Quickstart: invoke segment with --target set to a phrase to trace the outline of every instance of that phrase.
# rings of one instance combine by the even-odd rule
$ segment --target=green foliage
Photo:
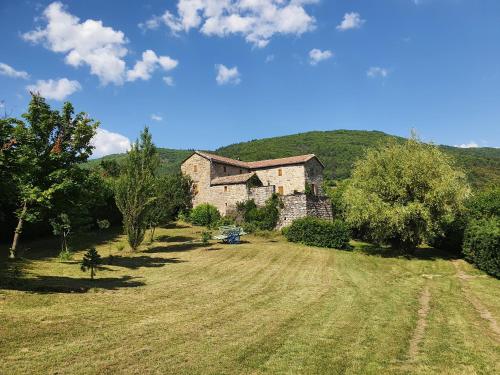
[[[18,221],[11,249],[11,256],[13,256],[25,222],[32,222],[41,217],[43,210],[52,210],[52,217],[54,212],[69,212],[61,207],[67,208],[78,207],[71,199],[77,199],[82,191],[81,185],[82,175],[79,165],[87,160],[91,154],[93,147],[90,142],[99,124],[91,119],[84,113],[75,114],[73,106],[68,102],[64,104],[62,111],[52,110],[42,97],[33,93],[27,112],[23,115],[24,121],[16,120],[10,120],[2,121],[1,126],[0,136],[10,138],[2,148],[6,148],[7,154],[3,150],[0,159],[4,163],[7,157],[9,161],[9,179],[13,190],[10,191],[11,205],[17,207],[16,213]]]
[[[155,229],[160,225],[164,225],[174,220],[179,212],[191,210],[192,200],[192,182],[190,178],[180,173],[157,177],[154,183],[155,203],[150,210],[147,219],[148,226],[151,230],[151,241],[153,241]]]
[[[68,244],[71,231],[71,223],[69,218],[66,213],[62,213],[57,216],[56,220],[51,218],[50,223],[53,229],[53,235],[60,236],[61,242],[60,258],[68,258],[70,253]]]
[[[226,226],[235,225],[236,223],[235,219],[229,216],[224,216],[220,218],[220,220],[213,226],[215,227]]]
[[[190,218],[191,222],[195,225],[206,226],[211,226],[215,224],[220,220],[221,216],[219,212],[216,207],[212,205],[207,203],[208,204],[201,204],[197,206],[192,210],[190,214]]]
[[[115,178],[119,177],[121,170],[120,164],[114,159],[102,159],[99,164],[100,169],[101,169],[104,176],[106,177]]]
[[[467,260],[471,261],[480,269],[500,279],[500,217],[492,217],[480,219],[473,219],[466,228],[464,239],[463,252]]]
[[[279,217],[279,208],[281,203],[278,195],[275,194],[267,200],[264,207],[257,207],[253,200],[249,200],[245,202],[241,202],[237,204],[237,210],[243,218],[245,231],[250,233],[259,230],[272,230],[276,227]]]
[[[117,179],[115,187],[115,195],[116,203],[123,216],[123,225],[130,247],[135,251],[140,245],[144,239],[150,213],[156,202],[156,193],[155,189],[156,173],[158,166],[158,156],[150,134],[148,128],[146,127],[128,153],[121,176]]]
[[[350,177],[355,162],[362,157],[367,149],[375,147],[381,143],[393,140],[403,143],[404,139],[376,131],[336,130],[334,131],[316,131],[280,137],[276,137],[229,145],[218,149],[215,153],[229,157],[249,161],[277,158],[313,153],[317,155],[325,165],[325,177],[336,180],[342,180]],[[462,168],[467,172],[469,180],[474,187],[481,187],[500,184],[500,150],[492,148],[475,148],[465,149],[446,146],[439,146],[440,149],[457,160],[458,166]],[[191,151],[183,150],[159,149],[162,162],[161,167],[161,172],[170,173],[178,170],[182,161],[190,155]],[[106,160],[110,159],[123,160],[123,155],[105,156]],[[91,160],[89,164],[98,164],[99,160]]]
[[[96,271],[99,266],[102,262],[101,256],[97,252],[96,248],[92,247],[85,253],[81,264],[81,269],[84,273],[85,272],[90,269],[90,273],[91,279],[93,279],[96,273]]]
[[[96,220],[99,229],[101,230],[108,229],[110,227],[110,223],[107,219],[103,219],[101,220],[97,219],[97,222]]]
[[[500,187],[494,187],[480,192],[473,197],[467,205],[470,217],[477,219],[491,217],[495,216],[500,218]]]
[[[464,233],[469,221],[474,220],[478,220],[493,217],[500,217],[500,188],[496,187],[479,192],[469,199],[466,204],[466,211],[462,214],[448,221],[444,220],[441,225],[442,233],[431,240],[430,243],[434,247],[451,251],[458,253],[462,251],[462,245],[464,238]]]
[[[346,209],[344,200],[343,195],[348,185],[348,180],[338,181],[330,181],[325,181],[324,188],[325,194],[329,197],[332,204],[332,211],[334,218],[345,219],[345,209]]]
[[[201,241],[204,246],[210,245],[209,244],[209,242],[212,238],[212,233],[209,231],[203,231],[201,235]]]
[[[357,162],[347,188],[343,195],[346,206],[346,219],[353,228],[361,228],[367,232],[370,238],[379,243],[387,243],[404,252],[411,252],[424,241],[434,237],[442,231],[441,224],[445,221],[450,222],[464,210],[464,204],[470,192],[463,173],[455,167],[451,159],[434,146],[422,143],[413,137],[404,143],[391,142],[385,146],[367,152],[365,158]]]
[[[350,231],[348,225],[344,222],[340,220],[335,220],[333,222],[311,217],[305,217],[294,221],[290,226],[282,231],[283,235],[287,238],[288,241],[301,243],[312,246],[341,249],[349,249]]]

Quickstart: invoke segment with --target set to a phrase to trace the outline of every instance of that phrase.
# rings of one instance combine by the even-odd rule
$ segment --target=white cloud
[[[326,50],[322,51],[319,49],[312,49],[309,53],[309,61],[311,65],[316,65],[320,62],[329,59],[333,57],[333,53],[329,50]]]
[[[173,59],[168,56],[157,56],[155,52],[151,50],[146,50],[142,55],[142,60],[136,62],[133,69],[127,70],[127,81],[134,81],[138,79],[146,80],[150,79],[153,72],[160,66],[164,71],[168,71],[174,69],[178,65],[178,61]]]
[[[171,86],[171,87],[175,85],[173,77],[169,76],[164,76],[163,78],[163,82],[164,81],[166,85]]]
[[[98,128],[95,136],[92,138],[91,143],[95,148],[94,148],[92,157],[96,158],[111,154],[123,153],[131,149],[131,144],[130,140],[126,137],[118,133],[111,132],[102,128]]]
[[[455,147],[464,148],[476,148],[480,146],[476,143],[477,142],[472,141],[471,142],[463,144],[457,145],[455,145]]]
[[[50,51],[66,54],[65,59],[66,63],[75,67],[85,64],[89,66],[92,74],[97,76],[103,85],[110,83],[122,84],[125,70],[125,63],[123,58],[128,52],[125,46],[127,40],[123,32],[114,30],[110,27],[104,27],[102,21],[89,19],[81,23],[79,18],[65,11],[61,2],[53,2],[43,11],[43,17],[47,24],[45,28],[40,28],[23,34],[23,38],[34,43],[42,43]]]
[[[0,75],[3,75],[8,76],[14,78],[18,78],[27,79],[29,78],[29,74],[27,72],[23,71],[19,71],[8,65],[4,63],[0,63]]]
[[[272,62],[273,60],[274,62],[275,56],[273,54],[269,54],[271,55],[266,56],[265,62],[268,63]]]
[[[349,13],[345,13],[342,21],[336,28],[341,31],[345,31],[351,29],[357,29],[361,27],[366,21],[362,19],[361,18],[360,14],[356,12],[353,12]]]
[[[240,83],[241,79],[240,74],[237,67],[229,68],[222,64],[218,64],[216,65],[217,73],[216,80],[219,85],[232,84],[236,85]]]
[[[260,48],[265,47],[273,36],[277,34],[283,34],[300,35],[315,28],[315,18],[307,13],[305,9],[305,5],[318,2],[318,0],[179,0],[177,4],[177,16],[167,10],[162,16],[153,16],[150,20],[140,24],[141,28],[157,29],[161,23],[168,27],[174,35],[183,31],[187,32],[192,29],[197,29],[205,35],[223,37],[234,34],[242,35],[246,41]]]
[[[384,78],[388,76],[389,74],[389,70],[385,68],[379,67],[370,67],[366,73],[368,77],[373,78],[381,77]]]
[[[151,117],[152,120],[157,121],[158,121],[158,122],[163,120],[163,117],[159,115],[155,114],[152,114]]]
[[[79,82],[75,80],[68,80],[66,77],[61,79],[55,80],[50,79],[48,80],[38,80],[35,85],[30,85],[26,87],[27,90],[38,93],[45,98],[50,99],[60,100],[64,100],[68,96],[72,94],[77,91],[81,90],[81,86]]]

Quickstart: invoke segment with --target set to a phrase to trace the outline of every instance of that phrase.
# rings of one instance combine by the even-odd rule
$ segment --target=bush
[[[331,248],[344,249],[349,249],[350,231],[348,225],[344,222],[340,220],[336,220],[332,222],[316,218],[307,217],[305,218],[297,219],[287,228],[282,231],[288,241],[302,243],[307,245]]]
[[[191,212],[190,217],[191,221],[194,225],[209,226],[213,225],[219,221],[221,217],[220,213],[215,206],[208,204],[200,204],[194,208]]]
[[[209,245],[209,242],[212,238],[212,233],[209,231],[203,231],[201,235],[201,240],[202,244],[206,246]]]
[[[500,219],[497,217],[491,217],[477,220],[472,220],[467,227],[464,238],[463,252],[467,260],[471,261],[480,269],[500,279]]]
[[[249,200],[238,204],[237,209],[242,216],[245,223],[243,228],[247,227],[249,230],[244,229],[249,233],[254,232],[257,230],[274,230],[279,218],[279,207],[281,203],[278,196],[275,194],[267,200],[264,207],[258,208],[253,200]]]
[[[212,226],[216,227],[225,226],[235,225],[235,220],[231,217],[227,216],[223,216]]]

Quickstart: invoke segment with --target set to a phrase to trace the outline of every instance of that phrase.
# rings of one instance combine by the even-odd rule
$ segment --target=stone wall
[[[262,182],[264,186],[272,185],[276,185],[276,192],[278,192],[280,186],[283,187],[283,194],[286,195],[292,194],[295,192],[304,192],[305,186],[305,176],[304,165],[292,165],[288,166],[273,167],[262,169],[255,169],[256,174]],[[281,177],[279,174],[279,170],[281,170]]]
[[[265,203],[275,192],[275,187],[276,186],[272,185],[270,186],[256,187],[250,188],[249,197],[249,199],[253,199],[255,201],[256,205],[260,207],[265,205]]]
[[[193,207],[203,203],[211,203],[211,198],[212,198],[210,190],[211,174],[211,169],[212,169],[210,161],[203,157],[197,154],[194,154],[186,160],[181,166],[182,173],[190,177],[195,185],[195,191],[197,191],[193,198]]]
[[[238,202],[243,202],[249,200],[249,190],[245,184],[235,184],[231,185],[223,185],[211,186],[209,189],[210,201],[207,202],[217,207],[221,215],[225,215],[229,212],[234,210]]]
[[[211,177],[212,178],[227,176],[231,175],[235,175],[244,173],[248,173],[250,170],[246,168],[229,165],[223,164],[216,162],[212,162]]]
[[[282,228],[290,225],[294,220],[308,216],[316,217],[327,220],[333,220],[333,214],[330,200],[326,197],[322,196],[308,196],[304,194],[294,194],[281,197],[283,207],[280,211],[280,215],[276,229],[282,229]]]

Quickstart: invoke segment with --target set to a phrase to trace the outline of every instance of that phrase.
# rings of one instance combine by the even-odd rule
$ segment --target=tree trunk
[[[27,210],[27,203],[28,202],[24,201],[23,208],[21,214],[20,214],[17,226],[15,230],[13,241],[10,250],[9,258],[14,259],[16,255],[17,247],[20,235],[21,235],[25,216],[26,216]]]
[[[156,227],[154,225],[152,228],[151,226],[150,233],[150,243],[153,243],[154,241],[154,235]]]

